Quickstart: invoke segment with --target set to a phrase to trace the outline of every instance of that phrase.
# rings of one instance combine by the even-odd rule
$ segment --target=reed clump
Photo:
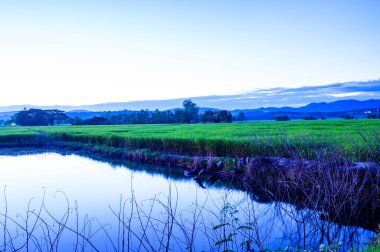
[[[356,227],[344,226],[322,220],[321,214],[316,211],[289,206],[280,203],[265,207],[257,205],[248,197],[242,199],[238,205],[231,200],[228,190],[223,193],[220,198],[216,199],[209,196],[202,201],[197,199],[193,202],[189,202],[185,208],[181,208],[179,202],[179,195],[174,184],[169,183],[167,193],[158,193],[149,199],[141,200],[136,198],[132,187],[128,198],[121,197],[118,205],[109,206],[110,223],[103,223],[95,217],[88,216],[81,213],[78,202],[72,204],[63,191],[59,191],[54,194],[54,199],[66,202],[57,213],[49,209],[49,200],[45,192],[40,202],[31,199],[26,210],[21,214],[14,215],[8,208],[8,200],[4,189],[3,209],[0,213],[0,234],[1,240],[0,247],[1,251],[143,251],[276,251],[345,251],[349,249],[362,249],[367,247],[362,242],[363,231]],[[215,204],[213,210],[206,205],[207,201],[211,201]],[[371,247],[376,246],[376,236]],[[278,227],[279,221],[286,226]],[[265,225],[260,221],[265,218]],[[280,234],[281,240],[275,237]]]

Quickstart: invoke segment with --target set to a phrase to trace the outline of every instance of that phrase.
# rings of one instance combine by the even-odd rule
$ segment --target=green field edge
[[[242,158],[262,156],[263,157],[280,157],[310,160],[342,160],[350,162],[380,162],[380,121],[362,120],[364,121],[352,122],[341,121],[335,122],[295,122],[279,124],[271,123],[245,123],[225,125],[183,125],[103,126],[81,127],[71,126],[49,127],[6,127],[0,128],[0,147],[9,143],[16,145],[44,144],[49,145],[59,142],[72,143],[91,146],[95,149],[104,148],[117,152],[142,150],[147,152],[196,157],[209,157]]]

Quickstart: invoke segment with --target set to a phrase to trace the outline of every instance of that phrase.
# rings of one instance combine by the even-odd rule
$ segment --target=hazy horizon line
[[[185,97],[181,97],[162,99],[157,99],[135,100],[115,101],[101,102],[97,103],[77,104],[36,104],[38,103],[30,104],[32,103],[24,104],[14,104],[0,105],[0,107],[15,107],[22,106],[29,107],[27,106],[50,107],[76,107],[91,106],[112,104],[135,103],[149,102],[172,101],[182,100],[189,99],[217,98],[222,97],[230,97],[242,95],[247,95],[257,93],[275,91],[283,90],[285,92],[290,90],[305,89],[311,89],[326,88],[335,85],[361,84],[376,82],[380,81],[380,77],[376,79],[361,80],[357,81],[341,82],[324,84],[312,85],[305,85],[289,87],[279,87],[281,86],[270,88],[260,88],[249,90],[240,91],[233,94],[213,94],[201,96]],[[300,107],[310,103],[300,103],[299,106]],[[342,96],[343,99],[347,96]]]

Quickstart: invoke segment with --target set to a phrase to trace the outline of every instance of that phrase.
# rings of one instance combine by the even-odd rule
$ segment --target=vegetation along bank
[[[380,120],[331,120],[315,121],[251,122],[224,124],[193,124],[77,126],[0,127],[0,147],[36,147],[78,152],[89,155],[112,159],[125,159],[160,164],[169,167],[183,167],[185,175],[201,179],[206,178],[210,181],[220,180],[262,196],[259,200],[264,201],[280,200],[305,207],[316,208],[324,212],[329,220],[352,224],[357,223],[368,228],[375,230],[379,222],[380,210],[379,200],[380,190]]]
[[[0,145],[29,145],[54,144],[58,142],[64,142],[70,145],[89,145],[94,148],[121,149],[118,151],[126,151],[137,150],[187,156],[242,158],[260,156],[298,158],[313,160],[331,156],[348,161],[361,161],[376,162],[380,161],[380,120],[361,120],[292,121],[284,122],[253,122],[226,124],[181,124],[159,125],[121,125],[91,126],[27,127],[0,127]]]

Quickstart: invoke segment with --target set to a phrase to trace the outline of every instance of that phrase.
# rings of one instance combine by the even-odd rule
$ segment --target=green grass
[[[45,135],[68,141],[76,141],[86,143],[116,147],[145,148],[178,154],[197,155],[236,156],[259,155],[285,156],[300,155],[306,158],[316,158],[322,152],[338,152],[347,157],[357,160],[378,160],[380,149],[380,120],[361,120],[332,120],[320,121],[254,122],[223,124],[165,125],[122,125],[100,126],[65,126],[43,127],[0,127],[0,142],[22,136]]]

